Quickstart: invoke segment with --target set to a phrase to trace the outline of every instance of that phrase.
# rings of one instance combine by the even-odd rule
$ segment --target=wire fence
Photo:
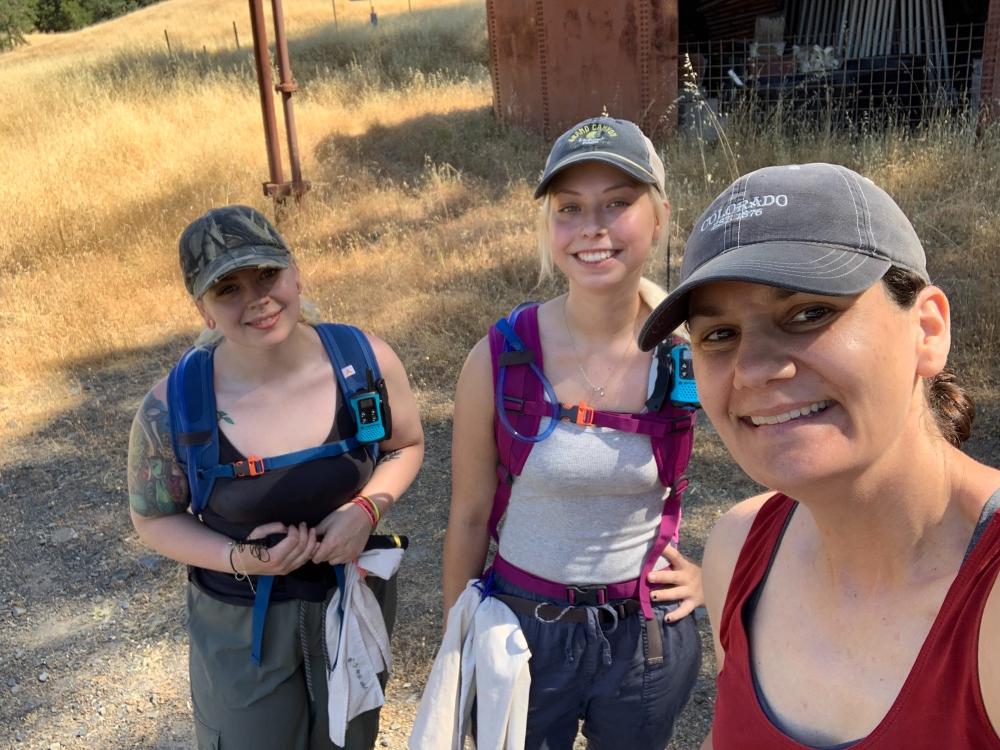
[[[788,40],[761,44],[748,40],[710,41],[682,43],[679,47],[682,126],[707,105],[719,117],[738,111],[770,116],[777,109],[803,119],[824,117],[838,125],[862,122],[914,125],[944,113],[973,113],[978,110],[985,24],[966,24],[946,28],[937,37],[917,47],[909,43],[901,29],[887,40],[888,54],[864,54],[864,48],[845,40],[843,34],[811,37],[813,42],[807,45]]]

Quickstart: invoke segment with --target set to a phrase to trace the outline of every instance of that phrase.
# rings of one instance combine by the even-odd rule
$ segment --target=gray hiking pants
[[[189,671],[198,750],[372,750],[378,734],[379,709],[366,712],[349,722],[344,749],[338,748],[329,738],[327,710],[328,696],[324,650],[323,614],[327,603],[294,601],[272,602],[267,613],[260,667],[252,661],[252,608],[220,602],[189,583],[188,598],[190,649]],[[387,582],[372,576],[367,580],[381,606],[389,634],[394,624],[397,602],[395,577]],[[384,686],[386,674],[379,676]]]

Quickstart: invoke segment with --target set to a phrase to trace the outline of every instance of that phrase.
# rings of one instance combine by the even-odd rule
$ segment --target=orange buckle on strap
[[[233,463],[235,476],[240,478],[247,477],[256,477],[265,473],[264,461],[263,457],[251,455],[245,461],[241,460]]]
[[[563,406],[563,411],[565,415],[571,421],[582,426],[589,426],[594,424],[594,419],[595,409],[582,401],[574,406]]]

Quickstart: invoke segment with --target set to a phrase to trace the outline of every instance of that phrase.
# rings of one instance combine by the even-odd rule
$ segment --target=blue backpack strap
[[[204,510],[214,485],[214,477],[206,475],[204,471],[218,465],[219,452],[217,415],[213,379],[213,349],[193,346],[180,359],[168,376],[168,403],[173,447],[178,461],[184,465],[188,481],[192,512],[197,516]]]
[[[264,627],[274,578],[273,574],[266,576],[258,576],[252,613],[252,647],[251,658],[260,667],[262,659],[262,648]]]
[[[214,388],[213,348],[194,347],[184,354],[168,375],[168,403],[171,421],[171,437],[177,458],[185,466],[190,490],[192,511],[199,516],[206,506],[217,478],[256,476],[268,470],[281,468],[328,456],[340,455],[363,445],[374,460],[377,456],[377,443],[362,444],[355,435],[337,442],[267,458],[251,457],[233,464],[219,465],[218,421]],[[382,377],[371,344],[358,328],[341,324],[320,324],[316,329],[333,366],[342,398],[346,399],[367,386],[369,369],[375,381]],[[252,617],[252,660],[260,666],[264,628],[274,576],[257,576]]]
[[[374,380],[379,380],[381,376],[377,361],[368,339],[358,328],[345,324],[324,323],[314,326],[330,358],[337,379],[342,398],[347,401],[353,393],[366,388],[368,384],[367,372],[372,371]],[[373,459],[377,458],[378,449],[375,443],[364,444]]]
[[[219,465],[218,420],[214,390],[213,348],[193,347],[185,353],[168,375],[168,407],[170,411],[171,437],[176,457],[185,467],[189,485],[192,512],[197,516],[205,509],[217,476],[226,476]],[[251,659],[260,666],[264,627],[274,576],[258,576],[252,613],[252,632],[253,638]]]
[[[358,328],[343,324],[320,324],[315,327],[334,369],[342,399],[347,400],[351,395],[367,386],[369,369],[375,381],[381,377],[376,358],[368,340]],[[373,459],[377,458],[377,443],[362,444],[355,435],[344,440],[275,457],[257,459],[260,465],[254,466],[248,457],[249,475],[267,470],[289,466],[322,457],[339,455],[357,447],[363,445]],[[257,665],[261,665],[263,634],[274,576],[259,576],[257,582],[252,617],[252,659]],[[210,473],[214,476],[237,476],[239,470],[237,465],[215,466]],[[341,590],[341,608],[343,603],[344,570],[342,566],[335,566],[335,574]]]
[[[220,477],[239,478],[258,476],[264,472],[291,466],[320,458],[337,456],[363,446],[367,448],[367,444],[362,444],[356,437],[352,436],[343,440],[272,457],[263,457],[249,456],[246,460],[228,464],[221,464],[202,470],[202,477],[213,480]]]

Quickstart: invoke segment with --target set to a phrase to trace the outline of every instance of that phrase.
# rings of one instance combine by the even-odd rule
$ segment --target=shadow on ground
[[[318,144],[316,152],[321,168],[321,179],[332,181],[359,168],[368,170],[379,179],[416,186],[437,168],[476,178],[475,187],[489,191],[486,197],[493,197],[507,190],[512,183],[534,181],[539,176],[549,145],[541,136],[505,126],[494,117],[491,106],[439,114],[423,115],[396,125],[374,125],[361,136],[345,136],[335,132]]]
[[[19,689],[0,709],[0,745],[14,744],[17,734],[60,742],[64,748],[80,746],[137,747],[172,750],[190,742],[184,654],[183,569],[143,548],[134,535],[128,516],[125,482],[127,439],[131,419],[142,395],[168,368],[189,342],[177,337],[110,358],[66,363],[71,389],[79,389],[80,405],[62,413],[23,439],[27,458],[4,467],[0,489],[6,520],[0,566],[21,573],[5,587],[2,615],[12,626],[1,663],[6,681]],[[449,500],[450,417],[445,406],[451,386],[426,393],[425,426],[428,450],[423,470],[411,490],[386,521],[387,530],[408,534],[413,542],[401,572],[401,600],[394,642],[396,669],[386,716],[404,735],[440,635],[440,557]],[[691,466],[683,551],[699,559],[705,533],[714,516],[750,486],[714,457],[720,452],[708,436],[705,448]],[[678,727],[676,748],[695,747],[707,724],[712,695],[711,659],[707,657],[695,696]],[[173,654],[162,674],[151,675],[146,662]],[[56,726],[48,721],[52,715],[74,718]]]

